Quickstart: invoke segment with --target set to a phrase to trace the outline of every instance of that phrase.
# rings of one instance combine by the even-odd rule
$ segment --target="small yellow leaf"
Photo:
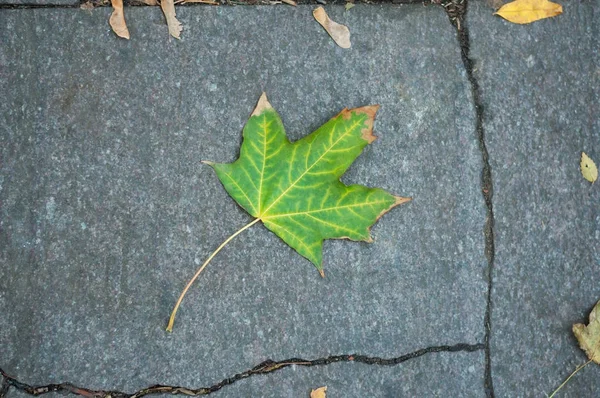
[[[170,35],[180,40],[180,34],[182,30],[182,24],[176,19],[176,15],[173,0],[162,0],[160,4],[168,25]]]
[[[493,15],[498,15],[511,22],[519,24],[527,24],[538,20],[556,16],[562,14],[563,10],[560,4],[553,3],[547,0],[516,0],[503,6]]]
[[[351,47],[350,38],[350,32],[348,28],[344,25],[339,24],[331,20],[325,11],[323,7],[319,7],[313,11],[313,16],[323,27],[332,38],[338,46],[346,49]]]
[[[588,157],[584,152],[582,152],[580,166],[583,177],[589,182],[593,183],[597,180],[598,176],[598,170],[593,160]]]
[[[310,396],[310,398],[326,398],[326,392],[327,388],[328,387],[324,386],[311,391]]]
[[[345,5],[345,10],[348,11],[355,6],[355,4],[350,2],[347,2]]]
[[[586,353],[590,360],[600,365],[600,300],[592,310],[589,316],[589,324],[586,326],[582,324],[577,324],[573,325],[573,331],[578,341],[580,346]]]
[[[130,39],[130,35],[125,21],[123,7],[123,0],[111,0],[113,11],[110,17],[109,22],[110,25],[115,34],[121,38]]]

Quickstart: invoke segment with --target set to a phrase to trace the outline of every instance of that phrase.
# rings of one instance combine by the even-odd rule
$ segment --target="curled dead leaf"
[[[115,34],[121,38],[130,39],[130,35],[125,21],[123,7],[123,0],[111,0],[113,11],[110,17],[109,22],[110,25]]]
[[[350,38],[350,33],[349,29],[345,25],[339,24],[331,20],[327,14],[323,7],[319,7],[313,11],[313,16],[323,27],[335,42],[339,46],[346,49],[351,47]]]
[[[166,19],[170,35],[175,38],[180,39],[180,34],[182,30],[182,25],[176,18],[175,8],[173,0],[161,0],[161,8]]]
[[[326,398],[326,394],[327,386],[322,386],[324,387],[321,387],[311,391],[310,396],[310,398]]]
[[[553,3],[547,0],[516,0],[503,6],[493,15],[498,15],[511,22],[518,24],[527,24],[538,20],[556,16],[562,14],[563,10],[560,4]]]
[[[586,353],[589,360],[585,363],[579,366],[564,380],[562,384],[551,393],[547,398],[552,398],[568,383],[570,379],[582,369],[592,362],[600,365],[600,301],[598,301],[590,313],[589,318],[589,323],[587,326],[583,324],[574,324],[572,330],[582,350]]]
[[[589,317],[589,323],[587,326],[583,324],[577,324],[573,325],[573,331],[578,341],[580,346],[586,353],[589,359],[590,360],[600,365],[600,300],[591,311]]]

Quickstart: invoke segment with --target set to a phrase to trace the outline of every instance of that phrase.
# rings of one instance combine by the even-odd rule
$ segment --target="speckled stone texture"
[[[28,5],[35,6],[75,6],[81,3],[79,0],[0,0],[0,5],[15,5],[24,6]]]
[[[494,184],[494,198],[496,258],[494,276],[491,347],[493,379],[496,395],[500,397],[547,396],[578,366],[586,361],[585,354],[579,350],[571,329],[573,323],[587,322],[587,315],[600,296],[600,240],[599,187],[584,180],[579,171],[580,154],[583,150],[600,164],[600,64],[599,49],[600,7],[598,2],[570,2],[564,4],[564,15],[525,26],[514,25],[497,18],[490,18],[490,9],[477,3],[470,5],[468,21],[471,32],[471,51],[476,63],[476,77],[480,80],[485,109],[485,127]],[[560,397],[597,397],[600,391],[600,374],[597,366],[588,366],[569,382]]]
[[[474,109],[455,34],[441,6],[357,6],[347,13],[341,6],[326,9],[334,19],[351,27],[353,49],[339,49],[311,16],[312,7],[182,7],[177,13],[185,28],[180,42],[169,37],[159,8],[127,8],[131,41],[119,40],[109,31],[109,9],[2,10],[0,21],[0,90],[6,97],[0,104],[0,367],[32,384],[65,381],[96,388],[132,391],[155,383],[203,387],[250,368],[267,359],[308,358],[355,353],[390,358],[433,345],[482,342],[486,292],[483,226],[486,214],[480,191],[481,158],[474,132]],[[345,176],[343,181],[380,187],[415,200],[386,214],[373,228],[374,244],[338,240],[326,242],[324,252],[326,279],[321,279],[313,266],[260,224],[243,233],[217,256],[187,295],[171,335],[164,331],[169,314],[182,288],[202,262],[228,236],[251,220],[228,196],[213,173],[201,160],[231,161],[237,157],[242,128],[263,89],[278,110],[292,140],[308,134],[345,107],[381,104],[374,130],[380,138],[361,155]],[[238,397],[245,391],[268,389],[264,396],[280,396],[278,388],[307,392],[322,380],[332,384],[331,396],[352,386],[373,396],[480,396],[483,392],[483,354],[479,353],[431,354],[391,368],[349,364],[285,372],[244,381],[218,393],[223,397]]]

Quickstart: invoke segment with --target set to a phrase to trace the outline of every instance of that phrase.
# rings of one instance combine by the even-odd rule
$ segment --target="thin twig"
[[[571,379],[574,375],[587,365],[593,361],[591,359],[584,364],[577,367],[566,379],[548,398],[550,398],[554,397],[557,392]]]

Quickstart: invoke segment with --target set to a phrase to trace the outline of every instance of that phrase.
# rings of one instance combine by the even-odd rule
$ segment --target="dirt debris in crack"
[[[441,5],[445,9],[450,21],[455,28],[460,31],[463,23],[463,19],[466,11],[466,0],[432,0],[432,3]]]
[[[0,385],[0,398],[4,398],[6,397],[9,390],[10,386],[8,382],[4,377],[2,380],[2,382]]]
[[[3,378],[0,393],[0,398],[4,398],[11,387],[30,395],[37,396],[55,392],[65,394],[71,394],[88,398],[139,398],[149,395],[165,394],[194,396],[207,395],[219,391],[224,387],[251,376],[268,374],[292,366],[302,366],[307,367],[324,366],[336,363],[352,362],[380,366],[393,366],[427,354],[443,352],[473,352],[485,349],[485,344],[463,344],[435,346],[425,348],[393,358],[381,358],[356,354],[331,356],[317,359],[309,360],[294,358],[276,362],[267,360],[248,370],[225,379],[211,386],[194,389],[179,386],[157,385],[150,386],[133,393],[127,393],[119,391],[101,390],[93,390],[68,383],[52,384],[36,386],[27,384],[10,375],[0,368],[0,374]]]
[[[492,307],[493,274],[495,257],[493,197],[493,187],[489,154],[485,140],[485,133],[483,124],[484,116],[484,109],[480,86],[474,71],[474,62],[470,56],[470,40],[469,31],[465,21],[468,9],[468,0],[437,0],[446,10],[450,21],[457,30],[457,35],[461,51],[461,56],[471,88],[471,92],[475,110],[475,128],[481,154],[483,166],[481,176],[481,189],[486,208],[486,220],[484,225],[485,253],[488,264],[486,273],[487,285],[486,310],[484,316],[484,342],[485,362],[484,385],[485,393],[487,398],[494,398],[494,393],[491,363],[491,351],[490,344],[492,329],[491,315]]]

